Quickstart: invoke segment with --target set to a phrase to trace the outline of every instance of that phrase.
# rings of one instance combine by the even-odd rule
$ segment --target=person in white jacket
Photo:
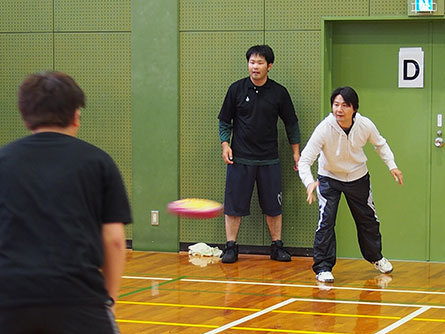
[[[402,172],[397,168],[392,151],[386,141],[381,135],[372,121],[358,113],[359,103],[358,95],[352,87],[338,87],[331,95],[332,112],[317,126],[302,152],[298,165],[300,177],[307,190],[307,200],[310,205],[316,198],[313,193],[316,189],[319,202],[319,219],[314,240],[314,260],[313,269],[316,275],[316,279],[321,282],[333,282],[332,269],[336,262],[336,240],[334,228],[339,201],[342,193],[344,194],[356,225],[361,253],[366,260],[374,264],[375,268],[383,273],[390,273],[393,269],[392,265],[382,254],[381,235],[379,231],[379,221],[376,214],[370,184],[370,178],[366,164],[367,158],[363,149],[364,145],[369,141],[388,167],[395,181],[402,185],[403,181]],[[318,177],[315,182],[310,168],[318,156]]]

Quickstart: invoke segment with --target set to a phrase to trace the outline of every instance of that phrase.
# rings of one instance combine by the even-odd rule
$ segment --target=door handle
[[[440,129],[436,131],[437,136],[434,141],[434,145],[439,148],[443,146],[444,146],[444,140],[442,137],[442,132]],[[437,118],[437,125],[438,127],[442,127],[442,116],[440,113]]]
[[[444,139],[441,137],[436,137],[434,141],[434,145],[439,148],[444,146]]]

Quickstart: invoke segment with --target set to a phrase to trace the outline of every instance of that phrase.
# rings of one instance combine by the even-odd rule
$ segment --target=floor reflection
[[[205,267],[210,264],[214,264],[220,262],[222,258],[213,256],[210,257],[208,256],[192,255],[189,255],[189,262],[194,265],[197,266],[201,267]]]

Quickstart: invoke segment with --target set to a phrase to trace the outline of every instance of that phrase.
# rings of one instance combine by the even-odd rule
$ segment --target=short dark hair
[[[267,64],[273,63],[274,61],[274,55],[273,51],[271,47],[267,45],[256,45],[249,48],[246,53],[246,58],[248,62],[249,60],[252,55],[258,55],[264,57],[266,60]]]
[[[337,95],[341,95],[346,103],[350,106],[352,105],[354,111],[358,111],[359,107],[359,99],[357,94],[355,90],[348,86],[344,86],[346,87],[341,87],[337,88],[332,92],[330,100],[331,100],[331,107],[334,101],[334,100]]]
[[[18,107],[27,128],[33,130],[42,126],[53,126],[66,127],[70,125],[74,118],[75,111],[81,107],[85,108],[85,96],[82,90],[71,77],[64,73],[60,72],[43,72],[30,75],[26,77],[19,87],[18,94]]]

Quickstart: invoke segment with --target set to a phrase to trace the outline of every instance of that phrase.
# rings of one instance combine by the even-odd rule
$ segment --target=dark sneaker
[[[291,261],[291,256],[289,252],[283,247],[283,243],[281,240],[277,240],[272,242],[270,249],[270,258],[274,260],[283,262],[287,262]]]
[[[238,257],[238,244],[234,241],[228,241],[224,250],[223,249],[222,258],[222,262],[225,263],[233,263],[237,261]]]

